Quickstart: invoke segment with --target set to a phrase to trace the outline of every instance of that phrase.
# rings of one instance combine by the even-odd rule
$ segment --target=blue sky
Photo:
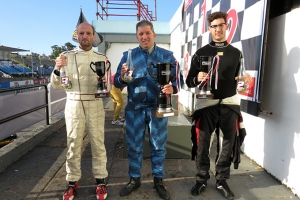
[[[28,1],[12,0],[7,0],[5,1],[1,1],[0,12],[1,19],[0,22],[0,45],[24,49],[29,50],[35,53],[50,55],[52,51],[51,46],[55,45],[62,46],[67,42],[70,42],[76,45],[72,40],[72,34],[77,23],[81,8],[86,18],[90,23],[94,20],[96,20],[96,0],[32,0]],[[158,21],[170,21],[170,20],[181,4],[180,0],[156,0],[157,16]],[[148,5],[150,12],[151,10],[154,16],[154,0],[141,0],[142,3]],[[136,17],[127,17],[123,20],[136,20]],[[116,17],[109,17],[108,20],[120,20]],[[113,14],[117,12],[126,12],[123,10],[121,11],[108,11]],[[20,53],[23,54],[28,54],[31,52]],[[97,9],[100,10],[100,5]]]

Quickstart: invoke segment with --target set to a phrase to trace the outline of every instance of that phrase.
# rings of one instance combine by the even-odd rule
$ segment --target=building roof
[[[9,47],[1,45],[0,47],[0,51],[11,52],[22,52],[31,51],[29,50],[21,49],[17,48]]]

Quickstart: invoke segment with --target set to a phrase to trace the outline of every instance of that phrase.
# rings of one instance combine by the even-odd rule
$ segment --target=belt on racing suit
[[[93,101],[100,100],[100,98],[95,98],[95,94],[89,94],[73,93],[69,93],[68,92],[67,97],[69,100],[78,101]]]

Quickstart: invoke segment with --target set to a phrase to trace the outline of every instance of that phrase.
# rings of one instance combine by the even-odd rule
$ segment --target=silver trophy
[[[210,79],[213,67],[213,57],[211,56],[201,56],[197,57],[199,62],[198,71],[199,72],[203,72],[207,73],[206,79],[202,81],[201,81],[198,87],[199,88],[199,92],[200,93],[196,94],[196,98],[201,99],[211,99],[213,98],[213,94],[211,92],[211,88]]]
[[[237,86],[237,91],[240,92],[244,92],[246,90],[245,86],[245,82],[244,77],[246,73],[245,67],[244,64],[244,58],[241,58],[240,61],[240,67],[237,77],[238,75]]]
[[[220,58],[219,55],[211,56],[199,56],[195,54],[192,61],[193,61],[196,66],[197,71],[198,69],[198,73],[200,72],[204,72],[206,73],[206,77],[202,80],[198,86],[200,92],[196,93],[196,98],[199,99],[213,99],[214,97],[212,93],[211,92],[211,85],[212,77],[215,76],[215,90],[217,90],[218,82],[218,70]]]
[[[125,72],[124,77],[124,82],[132,82],[134,80],[133,75],[134,68],[131,55],[132,50],[130,49],[129,48],[128,53],[126,64],[128,68],[127,72]]]

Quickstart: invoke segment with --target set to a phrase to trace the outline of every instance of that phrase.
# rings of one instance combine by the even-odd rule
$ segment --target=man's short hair
[[[151,31],[154,33],[155,33],[154,30],[154,28],[152,22],[151,22],[147,20],[143,20],[139,21],[136,25],[136,34],[137,32],[139,27],[150,26]]]
[[[207,19],[208,23],[211,24],[211,22],[215,20],[216,19],[223,18],[226,24],[227,22],[227,18],[228,14],[226,12],[219,11],[209,14],[208,18]]]

